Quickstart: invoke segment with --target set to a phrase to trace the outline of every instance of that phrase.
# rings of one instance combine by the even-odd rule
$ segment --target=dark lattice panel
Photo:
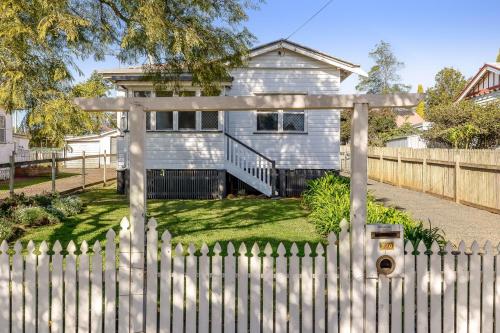
[[[218,129],[218,112],[216,111],[213,111],[209,112],[202,112],[202,129]]]
[[[304,131],[304,114],[302,113],[285,113],[287,112],[283,113],[283,130],[286,131]]]

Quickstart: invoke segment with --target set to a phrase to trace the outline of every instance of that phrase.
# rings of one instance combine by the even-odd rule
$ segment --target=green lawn
[[[173,237],[173,242],[186,244],[192,242],[199,246],[205,241],[210,247],[218,241],[224,244],[231,241],[237,244],[244,242],[248,244],[258,241],[261,246],[270,241],[274,248],[282,241],[288,247],[293,241],[302,245],[306,242],[317,243],[324,239],[316,233],[312,224],[307,221],[307,212],[302,209],[299,199],[281,199],[277,200],[257,198],[240,198],[221,200],[153,200],[148,202],[148,213],[157,219],[159,232],[169,230]],[[128,202],[125,196],[116,194],[115,189],[113,186],[105,188],[94,188],[80,195],[87,205],[84,212],[59,224],[40,228],[32,229],[25,233],[21,240],[25,242],[31,239],[37,242],[48,240],[51,244],[56,240],[60,240],[64,246],[71,240],[81,243],[84,239],[92,243],[96,240],[105,240],[105,235],[110,227],[118,232],[120,219],[128,214]]]
[[[19,189],[39,184],[44,182],[48,182],[52,179],[50,175],[46,176],[27,177],[17,178],[14,179],[14,188]],[[0,191],[9,191],[9,180],[0,182]],[[57,174],[57,179],[60,179],[73,176],[79,173],[70,173],[62,172]]]

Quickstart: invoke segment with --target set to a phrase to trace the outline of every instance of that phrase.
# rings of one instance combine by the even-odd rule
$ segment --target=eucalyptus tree
[[[371,94],[384,94],[398,92],[408,92],[412,86],[406,85],[401,83],[401,78],[398,72],[404,67],[404,63],[398,60],[393,52],[390,43],[381,40],[369,54],[370,58],[372,58],[375,64],[371,67],[367,77],[361,77],[356,89]]]
[[[69,96],[75,75],[81,74],[77,61],[91,58],[102,61],[108,54],[127,64],[147,64],[147,71],[155,81],[161,84],[175,81],[182,72],[190,72],[193,76],[193,83],[208,89],[216,89],[217,83],[227,77],[229,69],[241,65],[254,38],[244,25],[248,10],[258,7],[259,0],[60,0],[1,0],[0,5],[0,107],[9,111],[20,108],[37,109],[52,108],[55,99]]]

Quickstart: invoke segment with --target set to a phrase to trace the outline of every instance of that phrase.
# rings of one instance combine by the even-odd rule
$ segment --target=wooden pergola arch
[[[145,294],[140,292],[144,285],[144,252],[146,205],[146,173],[144,160],[145,142],[145,111],[163,112],[170,111],[235,111],[297,109],[309,111],[331,109],[353,109],[351,132],[351,199],[350,220],[351,224],[352,302],[353,309],[364,309],[364,269],[365,261],[364,230],[367,214],[367,158],[368,136],[368,111],[373,108],[414,107],[422,98],[422,94],[402,94],[374,95],[295,95],[191,97],[129,98],[122,97],[114,98],[76,98],[75,103],[85,111],[96,112],[129,112],[130,150],[129,154],[130,176],[130,212],[131,234],[130,258],[132,270],[130,275],[132,290],[136,291],[129,296],[136,302],[142,303]],[[354,311],[352,315],[353,332],[363,332],[363,311]],[[132,320],[137,321],[133,326],[141,328],[143,321],[143,314],[136,314]]]

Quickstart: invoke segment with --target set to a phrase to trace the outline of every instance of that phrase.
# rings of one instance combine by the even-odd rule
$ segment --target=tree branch
[[[130,19],[123,14],[116,5],[116,4],[109,0],[97,0],[102,4],[107,5],[121,20],[127,23],[129,23]]]

